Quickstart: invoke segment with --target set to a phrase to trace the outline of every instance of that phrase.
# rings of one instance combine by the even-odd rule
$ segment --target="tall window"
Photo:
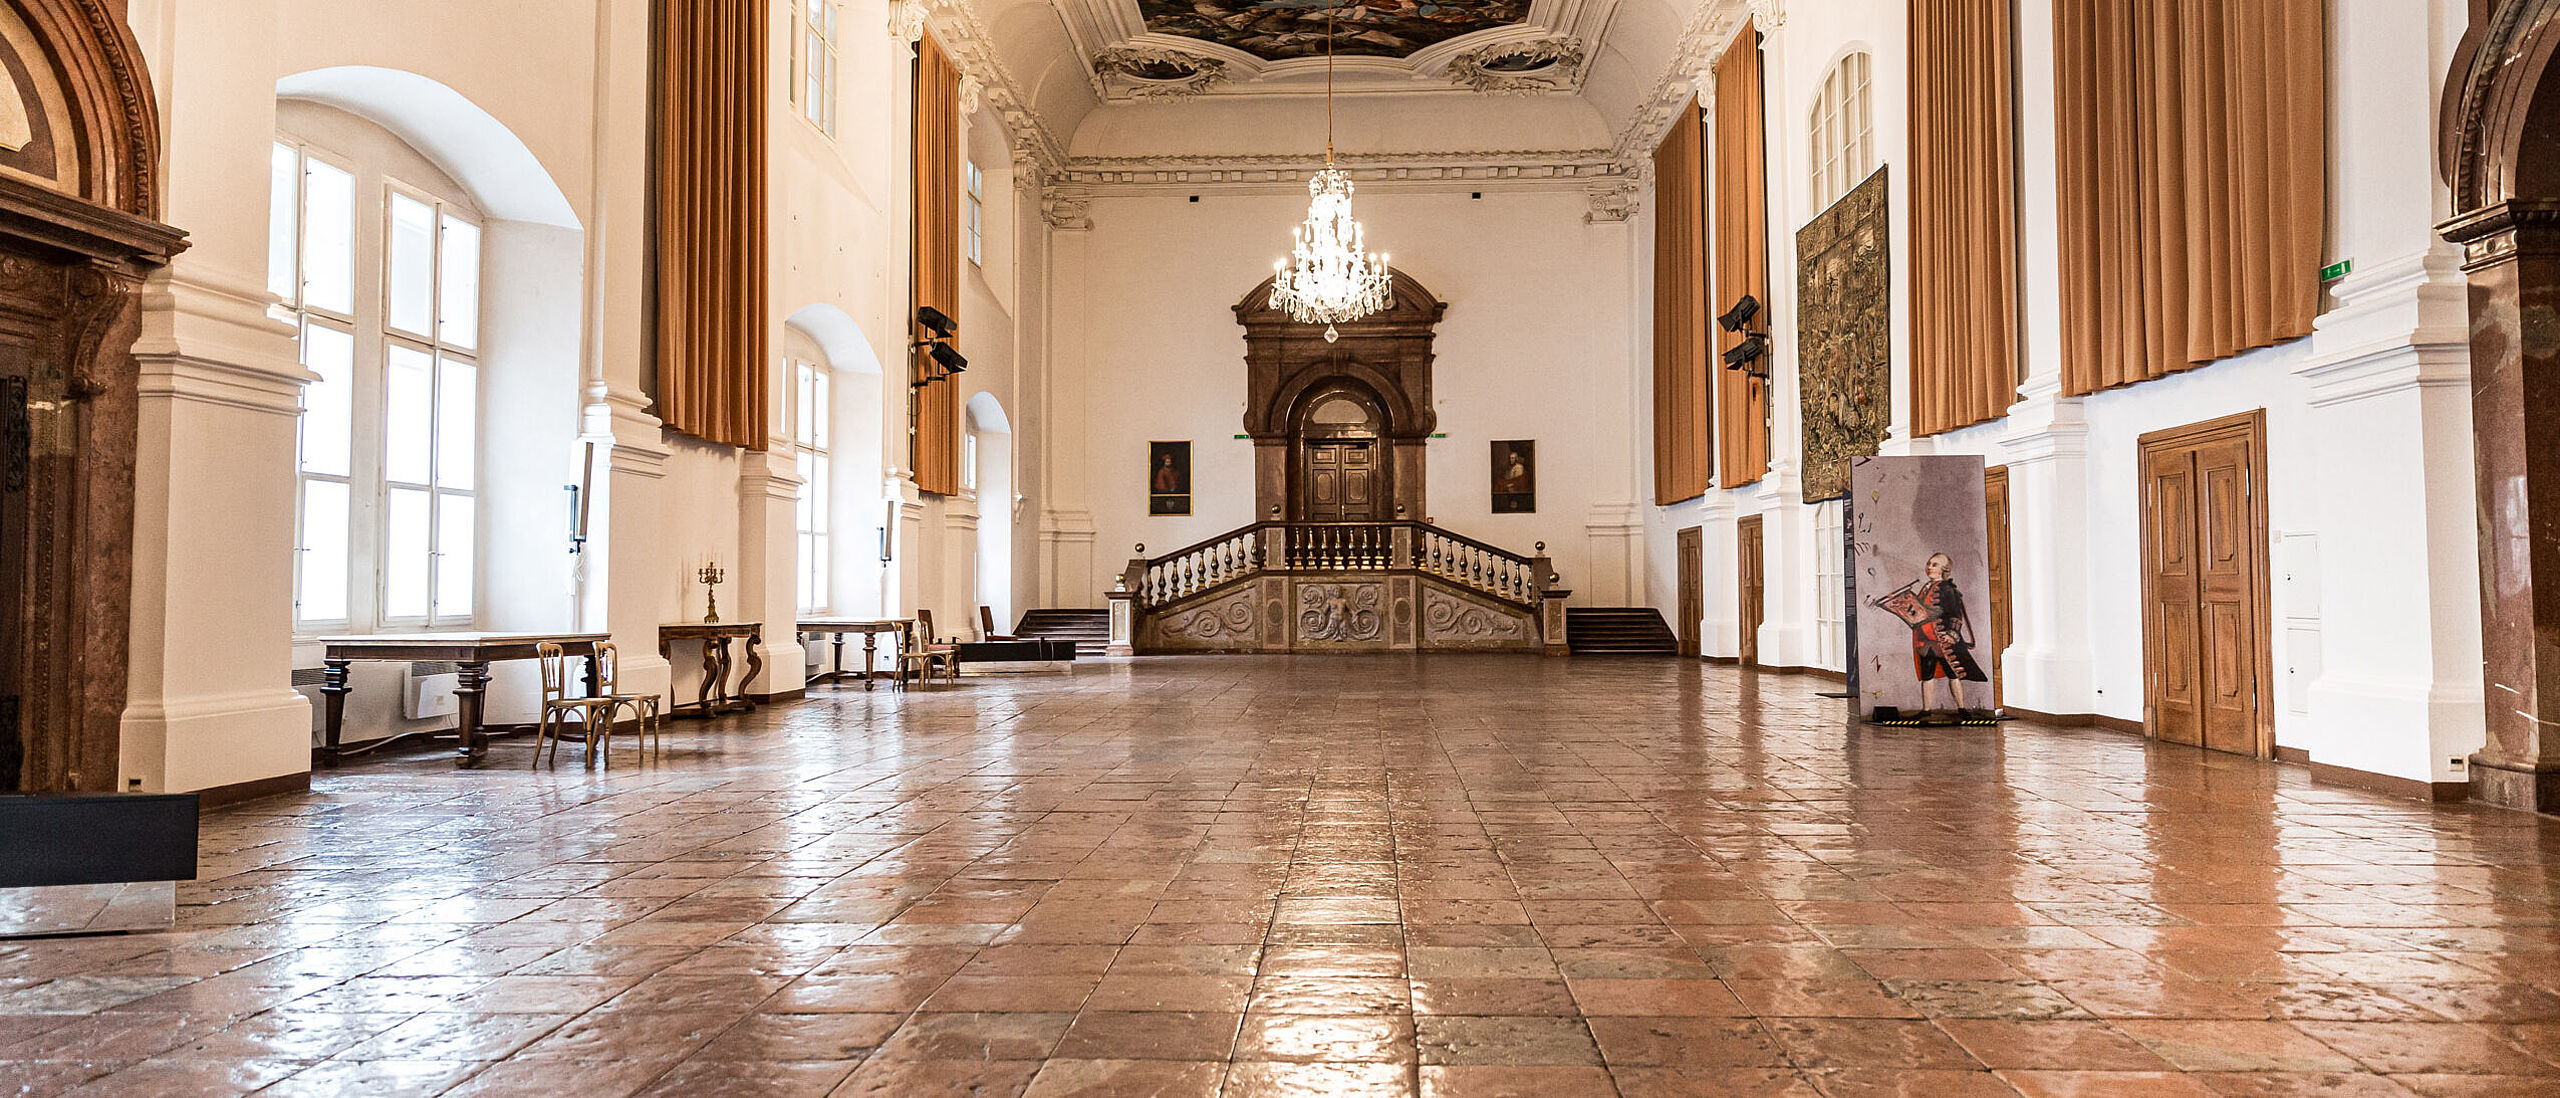
[[[807,120],[829,135],[835,133],[838,71],[838,12],[835,0],[806,0],[797,5],[802,34],[793,58],[797,76],[793,84],[793,96],[800,104]]]
[[[831,430],[830,373],[826,367],[807,362],[794,363],[795,380],[791,423],[797,473],[802,482],[796,508],[798,568],[798,605],[802,612],[822,612],[829,609],[830,562],[829,499],[831,480]]]
[[[966,254],[972,264],[982,264],[984,181],[982,170],[971,160],[965,166],[964,222]]]
[[[357,169],[322,152],[285,139],[272,147],[269,288],[293,314],[300,333],[301,361],[317,379],[305,386],[300,431],[295,622],[302,629],[466,626],[473,620],[476,560],[477,328],[480,282],[480,229],[471,212],[386,177],[378,188],[361,186]]]
[[[1813,209],[1827,209],[1873,172],[1875,168],[1869,86],[1871,56],[1863,51],[1844,56],[1826,76],[1810,121]]]

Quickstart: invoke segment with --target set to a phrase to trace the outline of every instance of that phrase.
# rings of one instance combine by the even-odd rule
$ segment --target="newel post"
[[[1569,653],[1566,606],[1571,590],[1560,585],[1562,577],[1553,570],[1552,562],[1542,541],[1535,544],[1535,552],[1530,562],[1533,579],[1537,586],[1537,615],[1543,639],[1543,652],[1549,656],[1561,656]]]
[[[1144,553],[1144,546],[1141,542],[1134,549],[1138,555],[1131,558],[1113,589],[1107,593],[1109,620],[1106,656],[1134,656],[1134,637],[1136,630],[1136,598],[1148,566]]]
[[[1415,567],[1416,527],[1405,523],[1399,523],[1391,528],[1391,546],[1390,567],[1399,570],[1408,570]]]

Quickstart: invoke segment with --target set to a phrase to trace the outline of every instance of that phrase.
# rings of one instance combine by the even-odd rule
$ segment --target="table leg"
[[[749,632],[741,641],[746,659],[746,669],[738,685],[737,697],[741,711],[753,709],[755,705],[751,688],[763,669],[760,628]]]
[[[458,765],[467,768],[479,766],[485,758],[487,746],[482,726],[485,686],[489,679],[487,661],[465,661],[458,663],[456,692],[459,714],[460,747],[457,760]]]
[[[878,633],[866,630],[864,634],[864,662],[862,676],[866,692],[873,689],[876,673],[876,648]]]
[[[344,713],[344,699],[349,690],[348,682],[350,661],[345,659],[325,659],[324,663],[323,682],[321,687],[325,720],[324,740],[326,757],[334,760],[340,748]]]
[[[844,634],[839,632],[832,635],[833,660],[831,682],[840,683],[845,674],[843,666],[844,642]]]
[[[698,688],[696,705],[703,716],[717,715],[718,707],[714,700],[716,690],[725,689],[725,669],[722,658],[725,642],[706,637],[702,642],[703,648],[702,681]]]

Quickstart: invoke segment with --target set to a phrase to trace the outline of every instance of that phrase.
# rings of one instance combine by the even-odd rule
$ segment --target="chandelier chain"
[[[1330,1],[1326,7],[1326,164],[1309,183],[1311,199],[1308,215],[1297,231],[1291,259],[1277,262],[1270,305],[1302,323],[1324,323],[1327,343],[1339,340],[1338,324],[1392,307],[1392,278],[1385,254],[1365,252],[1363,231],[1352,212],[1353,183],[1347,173],[1335,166],[1334,130],[1335,8]]]

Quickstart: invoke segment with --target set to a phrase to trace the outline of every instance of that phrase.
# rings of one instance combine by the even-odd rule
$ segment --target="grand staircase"
[[[1021,638],[1073,641],[1080,657],[1096,657],[1104,654],[1108,645],[1109,613],[1106,609],[1033,609],[1025,612],[1012,634]]]
[[[1678,655],[1678,640],[1657,610],[1649,607],[1567,607],[1569,649],[1575,655]]]
[[[1252,524],[1163,556],[1132,558],[1109,597],[1124,610],[1129,645],[1137,652],[1373,652],[1432,650],[1540,651],[1563,626],[1564,590],[1541,544],[1534,555],[1517,554],[1421,521],[1268,522]]]

